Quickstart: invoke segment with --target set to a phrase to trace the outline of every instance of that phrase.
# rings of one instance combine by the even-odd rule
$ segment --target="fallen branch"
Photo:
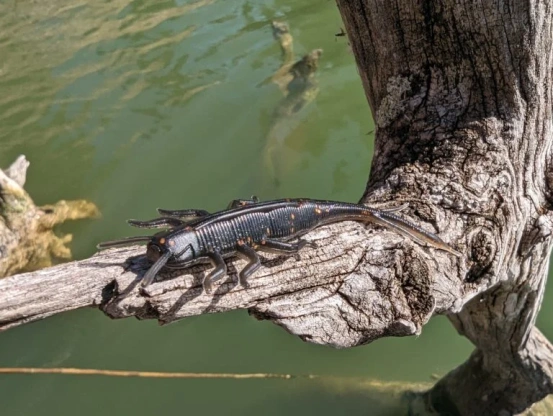
[[[246,308],[259,319],[269,319],[308,341],[340,347],[359,345],[387,335],[399,336],[417,334],[436,309],[454,311],[464,303],[460,285],[453,285],[457,259],[447,253],[419,246],[389,231],[347,222],[322,228],[309,234],[307,238],[317,243],[318,249],[303,248],[297,258],[266,254],[262,267],[251,280],[249,289],[237,285],[236,271],[245,265],[244,261],[236,259],[229,264],[230,277],[217,286],[213,295],[202,293],[201,280],[208,266],[198,266],[190,269],[160,274],[162,279],[143,290],[137,283],[149,266],[143,257],[144,247],[115,249],[99,253],[88,259],[0,280],[0,328],[5,329],[57,313],[86,306],[98,306],[113,319],[135,316],[141,319],[158,319],[163,325],[187,316]],[[410,273],[440,275],[450,278],[410,282]]]

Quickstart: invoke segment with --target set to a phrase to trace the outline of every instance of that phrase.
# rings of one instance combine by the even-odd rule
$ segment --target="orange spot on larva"
[[[175,245],[175,241],[173,240],[169,240],[168,243],[170,246],[174,246]]]
[[[160,238],[159,243],[163,245],[164,243],[165,245],[165,240],[166,242],[165,238]]]
[[[322,211],[318,208],[315,208],[316,215],[317,214],[321,214]]]
[[[295,219],[295,215],[293,213],[290,215],[291,219]]]

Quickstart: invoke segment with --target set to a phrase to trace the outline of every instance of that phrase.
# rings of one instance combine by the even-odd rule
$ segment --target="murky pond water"
[[[126,218],[150,218],[157,207],[200,207],[216,211],[235,198],[256,194],[263,199],[298,196],[356,201],[364,189],[372,153],[372,118],[345,38],[334,38],[342,23],[334,2],[302,1],[131,1],[127,0],[80,2],[12,0],[0,4],[0,166],[6,166],[23,152],[31,162],[26,187],[39,205],[63,199],[86,198],[98,204],[104,215],[103,220],[78,222],[63,229],[74,234],[73,252],[78,259],[93,254],[98,241],[129,235]],[[95,310],[80,310],[0,333],[0,366],[54,366],[190,372],[286,372],[370,377],[385,380],[429,381],[432,373],[443,374],[466,358],[472,346],[455,332],[445,318],[435,318],[418,338],[384,339],[367,346],[341,351],[305,343],[267,322],[257,322],[244,311],[191,318],[163,328],[153,322],[111,321]],[[379,414],[378,403],[360,392],[307,381],[158,380],[60,376],[10,376],[0,376],[0,402],[3,415],[192,414],[208,415],[291,414],[297,415]],[[270,31],[273,18],[289,22],[298,55],[323,47],[318,76],[320,91],[315,100],[293,117],[283,134],[279,151],[279,186],[265,178],[262,154],[281,94],[270,79],[281,63],[280,50]],[[540,325],[546,334],[553,335],[549,294],[544,303]]]

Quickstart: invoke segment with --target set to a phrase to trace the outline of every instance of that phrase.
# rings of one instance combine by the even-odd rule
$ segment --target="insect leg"
[[[225,262],[222,256],[219,252],[213,251],[215,252],[208,253],[207,256],[215,268],[208,275],[204,277],[203,281],[203,285],[204,291],[209,295],[212,291],[212,283],[217,280],[221,279],[223,277],[227,274],[227,267]]]
[[[132,226],[140,228],[159,228],[170,227],[170,228],[182,225],[185,223],[177,218],[167,217],[162,217],[146,221],[132,220],[126,221]]]
[[[157,274],[165,265],[171,256],[171,253],[168,251],[162,255],[150,268],[143,277],[141,281],[141,287],[145,287],[151,284],[155,278]]]
[[[237,207],[258,203],[259,199],[254,195],[252,195],[250,199],[236,199],[231,201],[228,206],[227,209],[237,208]]]
[[[247,279],[257,271],[261,264],[260,259],[258,255],[253,248],[245,244],[238,244],[236,248],[238,254],[246,258],[249,262],[239,273],[239,280],[240,284],[244,287],[248,287]]]
[[[264,239],[259,246],[259,249],[265,251],[280,254],[293,254],[297,253],[300,249],[307,245],[315,249],[317,244],[310,242],[301,239],[295,243],[283,242],[276,240],[268,239]]]
[[[159,214],[168,217],[172,217],[180,219],[184,221],[188,221],[211,214],[205,210],[194,209],[176,210],[169,210],[158,208],[157,210]]]

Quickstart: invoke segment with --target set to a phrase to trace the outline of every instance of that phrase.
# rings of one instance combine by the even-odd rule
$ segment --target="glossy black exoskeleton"
[[[153,264],[142,280],[142,286],[148,286],[162,268],[185,268],[198,263],[210,261],[215,267],[203,280],[204,292],[211,293],[212,283],[226,275],[227,267],[224,258],[239,255],[248,260],[248,264],[239,272],[239,281],[243,286],[247,286],[247,280],[260,266],[260,258],[255,250],[291,254],[296,253],[309,242],[298,237],[317,227],[335,222],[352,220],[382,225],[410,238],[419,243],[450,252],[457,256],[461,255],[437,236],[396,215],[404,206],[391,209],[378,209],[359,204],[330,201],[303,199],[286,199],[262,202],[253,197],[249,200],[233,200],[225,210],[211,214],[203,210],[158,210],[162,217],[147,221],[128,220],[131,225],[143,228],[170,228],[152,236],[132,237],[125,239],[105,242],[98,245],[99,249],[123,246],[141,242],[147,242],[147,257]]]

